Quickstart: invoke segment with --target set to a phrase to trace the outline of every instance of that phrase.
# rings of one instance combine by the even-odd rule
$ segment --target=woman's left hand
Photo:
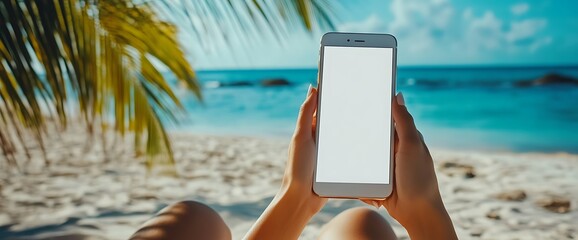
[[[317,90],[310,86],[305,102],[301,106],[296,128],[289,149],[289,156],[285,170],[281,189],[250,230],[245,237],[245,239],[298,239],[301,233],[309,221],[325,204],[328,200],[319,197],[313,193],[312,187],[316,152],[316,144],[314,135],[315,131],[316,119],[315,114],[317,107]]]
[[[307,97],[301,107],[298,118],[296,128],[289,147],[289,156],[283,179],[282,189],[286,190],[288,194],[295,196],[300,196],[304,202],[306,208],[310,210],[313,215],[322,209],[327,201],[327,198],[322,198],[313,193],[312,187],[316,153],[316,141],[315,137],[316,129],[316,122],[317,100],[318,94],[317,89],[310,86]]]

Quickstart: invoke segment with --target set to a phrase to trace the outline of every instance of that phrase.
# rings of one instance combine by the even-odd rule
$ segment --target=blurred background
[[[578,130],[577,81],[559,85],[563,76],[577,78],[578,34],[568,29],[576,29],[578,19],[572,16],[574,3],[541,1],[519,2],[487,1],[482,4],[466,1],[368,1],[362,4],[351,1],[342,1],[337,15],[336,31],[391,33],[399,39],[398,66],[398,91],[404,92],[410,109],[418,121],[418,125],[432,145],[439,147],[482,150],[519,151],[578,152],[578,135],[573,133]],[[192,116],[185,128],[193,131],[290,136],[298,108],[308,84],[316,82],[319,41],[323,32],[308,32],[294,30],[280,42],[266,36],[256,38],[260,43],[243,47],[233,44],[233,52],[200,56],[195,60],[201,84],[205,87],[206,106],[201,108],[191,96],[184,103]],[[264,87],[262,80],[281,79],[288,81],[288,86]],[[549,78],[543,82],[538,79]]]
[[[167,204],[186,199],[201,200],[222,214],[238,240],[269,202],[281,182],[288,141],[293,132],[298,111],[310,84],[316,85],[320,37],[327,31],[390,33],[398,39],[397,91],[404,94],[407,105],[435,158],[441,190],[460,237],[466,239],[576,239],[578,233],[575,225],[578,177],[572,170],[578,167],[578,57],[578,4],[574,1],[533,0],[519,1],[424,0],[356,1],[300,0],[214,1],[192,0],[7,0],[0,2],[0,128],[1,163],[0,186],[0,239],[125,239],[145,220]],[[303,232],[303,239],[314,239],[321,226],[338,213],[360,202],[332,201]],[[407,232],[383,211],[402,240]]]

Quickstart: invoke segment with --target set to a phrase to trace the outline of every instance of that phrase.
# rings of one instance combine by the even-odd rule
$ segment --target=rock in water
[[[221,82],[220,85],[222,87],[236,87],[251,86],[252,84],[251,82],[247,81],[237,81],[235,82],[231,82],[225,83]]]
[[[261,81],[261,85],[266,87],[269,86],[287,86],[292,84],[287,80],[283,78],[273,78],[271,79],[265,79]]]
[[[208,88],[230,87],[240,87],[251,86],[254,84],[249,81],[241,81],[225,82],[213,81],[209,81],[205,83],[205,87]]]
[[[251,82],[247,81],[237,81],[235,82],[222,82],[220,83],[220,87],[246,87],[254,85]]]
[[[574,85],[578,86],[578,79],[572,78],[572,77],[555,74],[551,73],[544,76],[540,78],[534,80],[524,81],[520,81],[515,83],[515,86],[521,87],[536,86],[548,85],[563,84],[567,84]]]

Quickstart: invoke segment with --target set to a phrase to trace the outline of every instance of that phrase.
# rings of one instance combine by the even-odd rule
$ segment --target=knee
[[[339,226],[338,229],[361,229],[372,228],[376,226],[380,226],[389,225],[385,219],[377,212],[367,208],[361,207],[356,207],[344,211],[339,214],[326,226],[331,227]]]
[[[396,239],[396,236],[386,220],[377,212],[367,208],[361,207],[349,209],[338,215],[326,225],[324,227],[321,234],[320,239]]]
[[[170,205],[161,210],[155,217],[145,223],[144,226],[130,239],[188,239],[192,238],[207,239],[230,239],[231,233],[224,221],[217,212],[208,206],[202,203],[194,201],[181,201]]]
[[[376,211],[366,208],[362,207],[358,207],[347,210],[341,214],[341,221],[345,222],[346,228],[353,229],[372,235],[376,234],[380,236],[384,235],[388,235],[391,228],[387,220]],[[390,239],[389,237],[386,239]]]
[[[358,222],[363,223],[382,223],[387,221],[377,212],[373,210],[363,207],[357,207],[355,208],[349,209],[343,212],[343,217],[345,217],[349,219],[354,219]]]
[[[224,226],[225,224],[224,220],[220,216],[217,212],[210,207],[200,202],[190,200],[186,201],[180,201],[176,203],[170,205],[166,207],[166,208],[159,212],[158,216],[168,216],[172,217],[176,220],[181,223],[192,223],[204,225],[205,224],[209,224],[213,226]]]
[[[181,201],[172,204],[168,206],[158,213],[161,214],[167,212],[184,217],[190,217],[203,216],[208,214],[211,215],[218,215],[216,211],[211,208],[203,203],[191,200]]]

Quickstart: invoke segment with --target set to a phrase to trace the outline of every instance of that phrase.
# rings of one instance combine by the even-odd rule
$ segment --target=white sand
[[[147,174],[141,159],[134,157],[130,149],[114,149],[122,143],[108,140],[107,157],[103,154],[101,141],[88,142],[81,129],[73,127],[60,137],[54,137],[47,141],[47,155],[52,164],[50,168],[43,167],[39,148],[31,145],[33,158],[26,166],[27,174],[10,173],[3,157],[0,158],[0,238],[44,239],[54,237],[65,239],[126,239],[140,224],[166,205],[181,200],[198,200],[210,205],[221,214],[232,230],[235,239],[239,240],[267,205],[280,185],[286,156],[288,140],[222,136],[172,135],[180,178],[160,177]],[[578,239],[578,156],[563,154],[527,154],[460,152],[441,150],[432,150],[436,164],[438,180],[445,203],[461,239]],[[332,200],[311,222],[302,234],[302,239],[315,239],[320,227],[338,213],[353,206],[363,206],[360,202],[349,200]],[[570,201],[570,212],[556,213],[541,207],[554,197]],[[407,239],[407,232],[381,208],[380,212],[391,221],[395,231],[401,239]],[[501,193],[510,193],[512,198],[525,198],[518,201],[502,200],[496,196]],[[19,162],[23,165],[26,160],[20,151]]]

